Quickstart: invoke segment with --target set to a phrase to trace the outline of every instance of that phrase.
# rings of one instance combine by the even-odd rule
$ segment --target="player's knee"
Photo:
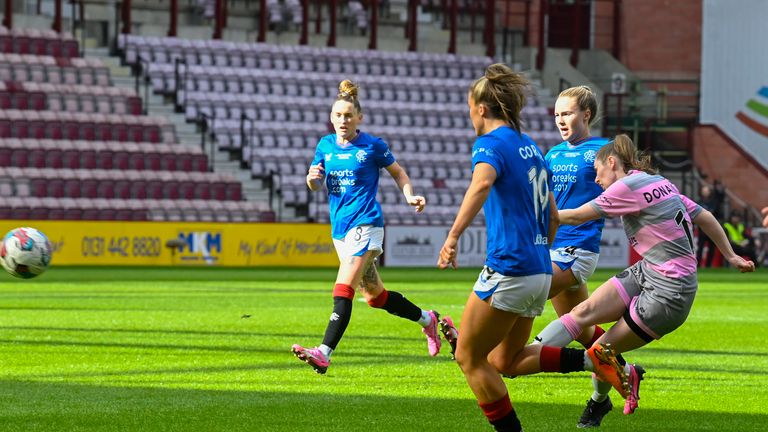
[[[377,296],[368,298],[367,302],[371,307],[376,308],[383,308],[387,302],[389,296],[389,292],[384,288]]]
[[[470,368],[470,357],[467,352],[467,351],[458,347],[455,353],[455,359],[457,364],[465,374]]]
[[[505,355],[507,353],[501,353],[495,352],[488,356],[488,361],[497,371],[502,372],[506,371],[509,367],[511,363],[512,359]]]
[[[481,362],[487,362],[487,355],[480,355],[474,352],[470,349],[461,348],[460,344],[457,348],[455,355],[456,361],[461,370],[466,374],[467,373],[478,368],[479,368]]]
[[[575,306],[568,314],[577,324],[581,326],[585,326],[589,324],[590,319],[594,309],[588,302],[582,302]]]

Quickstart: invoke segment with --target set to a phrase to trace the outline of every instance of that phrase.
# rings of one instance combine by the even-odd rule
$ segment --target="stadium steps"
[[[165,117],[174,125],[178,142],[184,145],[200,147],[202,135],[195,124],[187,123],[184,115],[175,112],[172,101],[166,99],[161,95],[153,94],[150,88],[147,101],[148,115]],[[269,189],[260,179],[251,179],[250,172],[241,169],[239,161],[231,159],[230,152],[217,150],[213,156],[214,172],[226,172],[237,178],[242,184],[242,190],[244,198],[249,201],[266,201],[269,197]],[[113,85],[135,89],[136,80],[130,67],[121,65],[119,57],[110,57],[108,48],[86,48],[85,52],[86,56],[98,58],[109,68]],[[283,206],[281,210],[276,212],[282,215],[284,221],[295,221],[295,212],[290,208]],[[145,95],[144,83],[140,82],[139,95],[144,101]],[[206,136],[206,152],[210,158],[210,138]],[[276,208],[278,201],[277,197],[273,197],[273,208]]]

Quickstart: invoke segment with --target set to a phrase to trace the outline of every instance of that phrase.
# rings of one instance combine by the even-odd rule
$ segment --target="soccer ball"
[[[0,262],[5,270],[13,276],[26,279],[35,277],[43,273],[49,266],[51,259],[51,246],[46,236],[35,228],[25,227],[10,230],[4,237],[0,246]]]

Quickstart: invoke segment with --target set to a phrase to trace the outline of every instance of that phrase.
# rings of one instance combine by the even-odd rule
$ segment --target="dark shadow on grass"
[[[667,354],[675,356],[685,355],[685,356],[689,355],[700,356],[705,355],[728,356],[751,356],[763,359],[768,356],[768,352],[766,351],[761,352],[757,351],[748,351],[726,350],[724,347],[721,351],[715,350],[681,349],[659,348],[661,347],[646,346],[642,348],[642,352],[649,352]]]
[[[0,393],[4,406],[0,413],[0,422],[4,431],[152,431],[295,431],[299,430],[356,431],[486,431],[491,430],[470,395],[462,398],[391,396],[366,394],[366,389],[361,389],[353,394],[335,393],[327,387],[324,377],[307,378],[306,390],[301,393],[247,390],[220,391],[166,388],[105,386],[4,380],[0,382]],[[634,416],[621,416],[619,406],[604,419],[601,431],[684,431],[762,430],[768,419],[768,415],[679,410],[643,409],[642,405]],[[547,403],[543,390],[540,402],[515,402],[516,409],[526,430],[554,432],[575,430],[575,423],[582,409],[581,403],[565,404]]]
[[[142,291],[123,289],[116,291],[104,291],[95,287],[91,290],[55,292],[47,291],[23,291],[13,292],[5,291],[1,294],[0,298],[22,298],[26,299],[37,298],[63,300],[74,300],[131,299],[135,298],[141,300],[170,297],[174,298],[183,297],[193,297],[206,296],[210,294],[220,294],[224,296],[230,296],[234,294],[246,294],[250,295],[267,293],[273,295],[314,294],[326,293],[330,294],[332,290],[328,288],[288,288],[282,287],[279,293],[274,285],[267,287],[243,288],[225,288],[177,289],[173,287],[169,287],[162,289]]]
[[[136,350],[148,351],[158,353],[162,351],[216,352],[226,353],[279,354],[286,353],[286,359],[290,359],[290,342],[277,346],[271,343],[271,346],[259,345],[204,345],[176,343],[178,344],[160,343],[155,344],[122,342],[107,342],[47,339],[43,340],[0,339],[0,344],[15,345],[23,345],[49,347],[74,347]],[[413,362],[422,361],[428,358],[425,348],[422,354],[409,354],[383,353],[379,351],[344,351],[343,356],[350,358],[363,358],[360,363],[381,364],[388,364],[399,362]]]
[[[0,330],[40,331],[47,332],[103,333],[152,334],[184,335],[195,336],[218,336],[284,338],[299,341],[308,339],[312,340],[322,338],[322,334],[263,332],[254,332],[245,327],[243,331],[237,332],[167,329],[136,329],[116,328],[54,327],[20,326],[0,326]],[[380,335],[363,335],[349,334],[345,336],[344,340],[371,340],[385,342],[422,341],[424,336],[415,332],[413,337]],[[242,320],[239,316],[233,314],[233,321]]]
[[[140,308],[124,307],[95,307],[91,308],[77,307],[66,307],[44,306],[0,306],[0,310],[5,311],[73,311],[116,311],[120,312],[127,311],[161,311],[165,309],[159,309],[155,307]]]

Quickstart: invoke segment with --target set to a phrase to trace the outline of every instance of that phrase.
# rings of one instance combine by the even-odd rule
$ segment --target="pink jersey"
[[[621,216],[623,225],[631,246],[642,256],[647,266],[664,276],[677,279],[696,274],[697,266],[693,245],[691,220],[697,216],[702,209],[699,205],[680,193],[676,187],[664,177],[633,170],[625,177],[615,182],[589,204],[603,217]]]

